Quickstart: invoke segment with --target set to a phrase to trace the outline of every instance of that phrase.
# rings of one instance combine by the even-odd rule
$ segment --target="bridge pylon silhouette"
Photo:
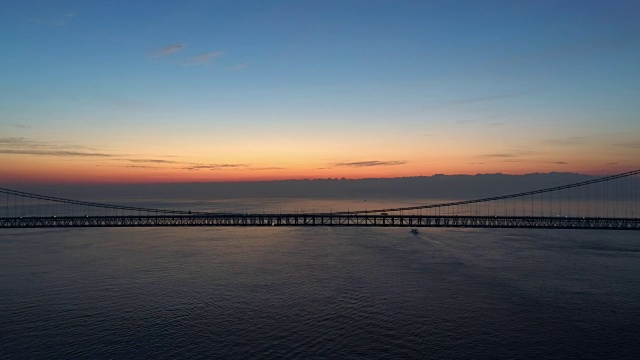
[[[0,228],[108,227],[210,226],[345,226],[510,228],[585,229],[640,230],[640,169],[623,173],[565,185],[517,193],[462,201],[448,202],[418,206],[312,213],[262,213],[210,212],[162,209],[83,201],[0,188]]]

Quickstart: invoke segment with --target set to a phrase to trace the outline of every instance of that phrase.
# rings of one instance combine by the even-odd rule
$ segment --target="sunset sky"
[[[3,1],[0,25],[0,182],[158,182],[387,177],[447,174],[558,172],[613,173],[640,168],[640,1],[535,0],[473,1],[350,0],[42,1]]]

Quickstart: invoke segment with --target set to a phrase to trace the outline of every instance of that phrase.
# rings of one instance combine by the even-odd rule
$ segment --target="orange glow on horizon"
[[[530,173],[569,172],[597,175],[612,174],[635,169],[633,166],[612,164],[607,165],[585,162],[570,166],[550,163],[512,162],[497,162],[493,164],[456,164],[452,161],[409,162],[402,164],[383,166],[334,166],[325,168],[299,165],[279,168],[252,168],[248,167],[187,170],[161,166],[154,167],[113,165],[84,160],[51,161],[47,158],[39,157],[10,156],[5,163],[0,179],[3,184],[29,183],[92,184],[188,183],[193,182],[239,182],[293,180],[306,180],[334,178],[343,179],[385,178],[431,176],[436,174],[453,175],[467,175],[500,173],[518,175]]]

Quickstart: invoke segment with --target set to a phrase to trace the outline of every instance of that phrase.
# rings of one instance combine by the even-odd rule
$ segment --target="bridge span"
[[[527,228],[550,229],[596,229],[619,230],[640,230],[640,219],[619,218],[527,217],[481,216],[442,216],[400,215],[394,216],[346,214],[222,214],[218,215],[170,215],[144,216],[88,216],[0,218],[0,228],[67,228],[90,227],[182,227],[251,226],[255,227],[284,226],[397,227],[447,227],[470,228]]]
[[[224,208],[213,212],[159,209],[83,201],[50,196],[9,189],[0,188],[0,228],[62,228],[95,227],[172,227],[199,226],[301,226],[422,227],[497,228],[583,229],[640,230],[640,169],[619,174],[590,179],[586,181],[519,193],[475,199],[416,206],[352,211],[336,211],[321,213],[244,213],[224,212]]]

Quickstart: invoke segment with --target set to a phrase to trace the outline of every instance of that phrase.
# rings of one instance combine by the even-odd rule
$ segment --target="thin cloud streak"
[[[94,149],[82,146],[69,144],[61,144],[63,145],[35,141],[21,137],[4,137],[0,139],[0,154],[23,155],[33,155],[56,156],[60,156],[64,157],[68,156],[85,157],[111,157],[116,155],[111,154],[96,152]]]
[[[182,162],[159,159],[124,159],[130,162],[139,163],[144,163],[163,164],[188,164],[184,162]]]
[[[212,52],[200,55],[192,59],[191,63],[189,64],[196,65],[202,65],[210,62],[211,60],[216,58],[222,55],[224,53],[221,51],[214,51]]]
[[[127,168],[133,168],[146,169],[159,170],[168,169],[165,167],[156,166],[142,165],[128,165],[124,167]]]
[[[33,148],[40,149],[38,148],[61,149],[70,149],[91,150],[95,150],[95,149],[84,146],[69,144],[59,144],[42,142],[22,137],[4,137],[0,139],[0,146],[15,148]]]
[[[346,162],[342,162],[334,163],[333,166],[338,167],[366,167],[385,166],[389,166],[402,165],[408,162],[403,160],[385,161],[379,161],[375,160],[373,161],[368,161]]]
[[[229,68],[229,70],[236,71],[246,69],[248,66],[249,65],[245,62],[238,64]]]
[[[519,156],[517,154],[509,153],[493,153],[491,154],[486,154],[482,155],[482,157],[491,158],[510,158]]]
[[[578,136],[574,136],[576,137],[572,137],[557,139],[551,139],[545,140],[545,143],[549,145],[556,146],[570,146],[579,145],[585,141],[584,137]]]
[[[527,156],[535,154],[536,153],[532,151],[520,150],[512,150],[514,151],[506,152],[491,153],[480,155],[477,157],[486,158],[513,158]]]
[[[163,57],[177,52],[181,50],[187,46],[184,44],[174,44],[163,48],[155,52],[154,55],[156,57]]]
[[[136,165],[124,165],[121,167],[132,168],[165,169],[188,170],[233,170],[256,171],[279,170],[286,169],[282,167],[252,167],[248,164],[232,163],[209,164],[195,163],[189,162],[158,159],[118,159],[121,160],[133,163]],[[182,167],[169,166],[171,165],[182,165]],[[161,166],[163,165],[170,165],[168,166]]]
[[[26,20],[30,22],[36,24],[49,26],[56,27],[61,27],[67,24],[76,17],[76,13],[66,13],[61,15],[49,17],[44,19],[40,18],[31,18]]]
[[[0,154],[32,155],[57,156],[93,157],[111,157],[116,155],[111,154],[101,153],[94,153],[74,151],[56,150],[40,150],[18,149],[0,149]]]
[[[616,146],[621,147],[632,148],[636,149],[636,148],[640,149],[640,141],[631,141],[627,142],[622,142],[614,144]]]
[[[23,137],[2,137],[4,138],[0,138],[0,145],[7,145],[14,146],[19,145],[21,146],[27,144],[35,144],[35,142],[28,140]]]
[[[257,171],[274,170],[283,170],[286,168],[280,167],[264,167],[260,168],[249,168],[246,170]]]
[[[229,164],[226,163],[222,164],[196,164],[192,166],[185,167],[182,169],[189,170],[195,170],[206,169],[210,170],[231,169],[246,168],[249,166],[246,164]]]

